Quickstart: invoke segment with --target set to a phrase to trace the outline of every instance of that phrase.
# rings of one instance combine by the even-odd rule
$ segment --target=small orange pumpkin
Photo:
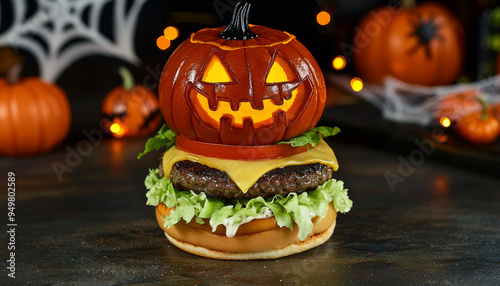
[[[489,108],[487,102],[482,98],[478,96],[478,100],[481,105],[481,112],[476,112],[468,114],[462,117],[458,122],[458,127],[457,132],[464,138],[473,143],[478,144],[486,144],[491,143],[497,139],[500,135],[500,124],[499,120],[495,116],[493,110]]]
[[[45,82],[39,78],[32,77],[19,80],[20,66],[14,66],[9,72],[7,79],[0,78],[0,154],[4,154],[12,156],[21,155],[29,155],[41,153],[48,151],[63,141],[66,137],[70,128],[71,118],[71,113],[69,103],[65,94],[57,85]]]
[[[465,52],[464,29],[460,23],[447,8],[439,4],[430,2],[415,6],[415,0],[407,0],[403,2],[402,9],[395,12],[395,8],[387,7],[373,11],[364,18],[358,27],[354,40],[354,48],[353,59],[356,70],[365,81],[381,84],[384,78],[389,75],[411,84],[431,86],[451,84],[457,79],[462,70]]]
[[[440,100],[436,109],[435,114],[436,118],[446,117],[453,121],[457,121],[463,116],[467,114],[481,110],[481,105],[477,99],[477,89],[470,89],[446,97]]]
[[[118,69],[123,81],[123,86],[116,87],[107,95],[103,102],[101,110],[102,114],[102,125],[109,130],[113,136],[117,138],[126,137],[137,137],[146,136],[157,130],[161,122],[161,118],[159,110],[159,106],[157,98],[152,91],[141,85],[135,85],[132,74],[126,68],[122,67]]]
[[[266,27],[248,24],[249,3],[236,5],[230,26],[210,29],[203,29],[193,34],[178,47],[165,65],[159,87],[160,107],[168,125],[175,133],[192,140],[205,142],[238,145],[265,145],[293,137],[311,129],[319,120],[325,105],[326,97],[326,88],[320,68],[308,50],[291,34]]]

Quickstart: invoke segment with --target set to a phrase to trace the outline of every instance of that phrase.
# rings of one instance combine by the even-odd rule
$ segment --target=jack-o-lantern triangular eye
[[[288,82],[293,82],[297,80],[296,73],[292,66],[286,58],[280,53],[276,52],[270,65],[266,79],[266,84],[272,84]]]
[[[203,73],[201,81],[208,83],[226,83],[233,82],[233,79],[230,73],[229,69],[227,65],[222,58],[220,58],[215,52],[209,59],[207,65],[206,63],[205,69]]]

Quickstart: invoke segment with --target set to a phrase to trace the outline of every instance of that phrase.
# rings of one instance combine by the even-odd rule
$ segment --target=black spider
[[[444,25],[435,23],[435,15],[430,15],[428,21],[425,21],[422,17],[422,15],[418,14],[418,21],[411,20],[411,24],[415,29],[408,35],[411,37],[418,37],[418,42],[409,52],[410,55],[414,53],[422,46],[424,46],[427,58],[432,58],[430,47],[430,43],[433,39],[437,39],[442,43],[444,43],[444,37],[438,33],[443,26]]]

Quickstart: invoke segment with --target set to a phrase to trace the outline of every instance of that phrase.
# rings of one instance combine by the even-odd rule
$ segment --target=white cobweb
[[[465,91],[473,90],[482,96],[492,105],[500,104],[500,74],[483,80],[467,84],[462,84],[447,86],[428,87],[408,84],[391,77],[385,78],[383,86],[366,83],[363,89],[359,92],[355,93],[381,110],[383,117],[388,120],[404,123],[412,123],[424,126],[428,125],[435,120],[435,112],[442,100],[446,98]],[[326,77],[330,83],[337,85],[347,91],[354,93],[350,86],[350,77],[343,75],[337,75],[331,74]]]
[[[28,9],[28,0],[10,0],[12,11],[12,23],[0,36],[0,46],[11,46],[24,49],[32,53],[38,62],[40,71],[40,76],[47,81],[54,82],[68,66],[80,58],[90,55],[102,55],[115,57],[136,64],[141,63],[134,50],[134,42],[135,28],[139,13],[146,0],[37,0],[37,11],[32,15],[27,17]],[[107,4],[112,6],[112,38],[101,33],[101,24],[104,8]],[[4,8],[0,1],[0,11]]]

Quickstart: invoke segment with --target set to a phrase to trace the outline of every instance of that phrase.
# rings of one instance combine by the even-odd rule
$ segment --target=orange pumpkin
[[[494,142],[500,135],[500,122],[495,116],[493,111],[488,106],[487,101],[479,97],[478,99],[482,107],[480,112],[474,112],[466,115],[461,118],[458,122],[458,127],[457,132],[464,138],[473,143],[478,144],[486,144]]]
[[[206,142],[239,145],[265,145],[296,136],[314,127],[321,115],[325,105],[326,95],[324,79],[319,67],[313,57],[303,45],[291,34],[262,26],[248,25],[248,5],[237,5],[230,25],[226,28],[203,29],[193,34],[178,47],[166,64],[160,81],[159,92],[161,110],[168,125],[177,134],[189,139]]]
[[[430,86],[452,84],[461,73],[464,62],[465,47],[464,30],[460,23],[445,6],[435,3],[424,3],[415,7],[414,0],[407,0],[401,9],[396,11],[390,7],[383,8],[373,11],[364,18],[356,30],[353,59],[356,69],[363,79],[369,82],[381,84],[385,76],[391,76],[411,84]]]
[[[439,101],[435,114],[436,118],[446,117],[453,121],[459,120],[463,116],[470,113],[479,111],[481,109],[481,105],[477,99],[477,93],[478,91],[474,89],[469,89],[471,90],[466,90],[459,93],[447,96]]]
[[[102,125],[109,130],[113,136],[117,138],[126,137],[139,137],[148,135],[157,130],[161,122],[161,118],[159,110],[159,106],[157,98],[152,91],[141,85],[135,85],[133,78],[129,71],[122,67],[119,72],[123,80],[123,86],[116,87],[107,95],[103,102],[101,110],[102,114]]]
[[[13,156],[20,155],[29,155],[41,153],[48,151],[63,141],[66,137],[70,128],[71,116],[70,107],[65,93],[57,86],[53,84],[45,82],[39,78],[33,77],[23,79],[18,81],[20,69],[17,65],[10,71],[7,79],[0,78],[0,128],[0,154]]]

